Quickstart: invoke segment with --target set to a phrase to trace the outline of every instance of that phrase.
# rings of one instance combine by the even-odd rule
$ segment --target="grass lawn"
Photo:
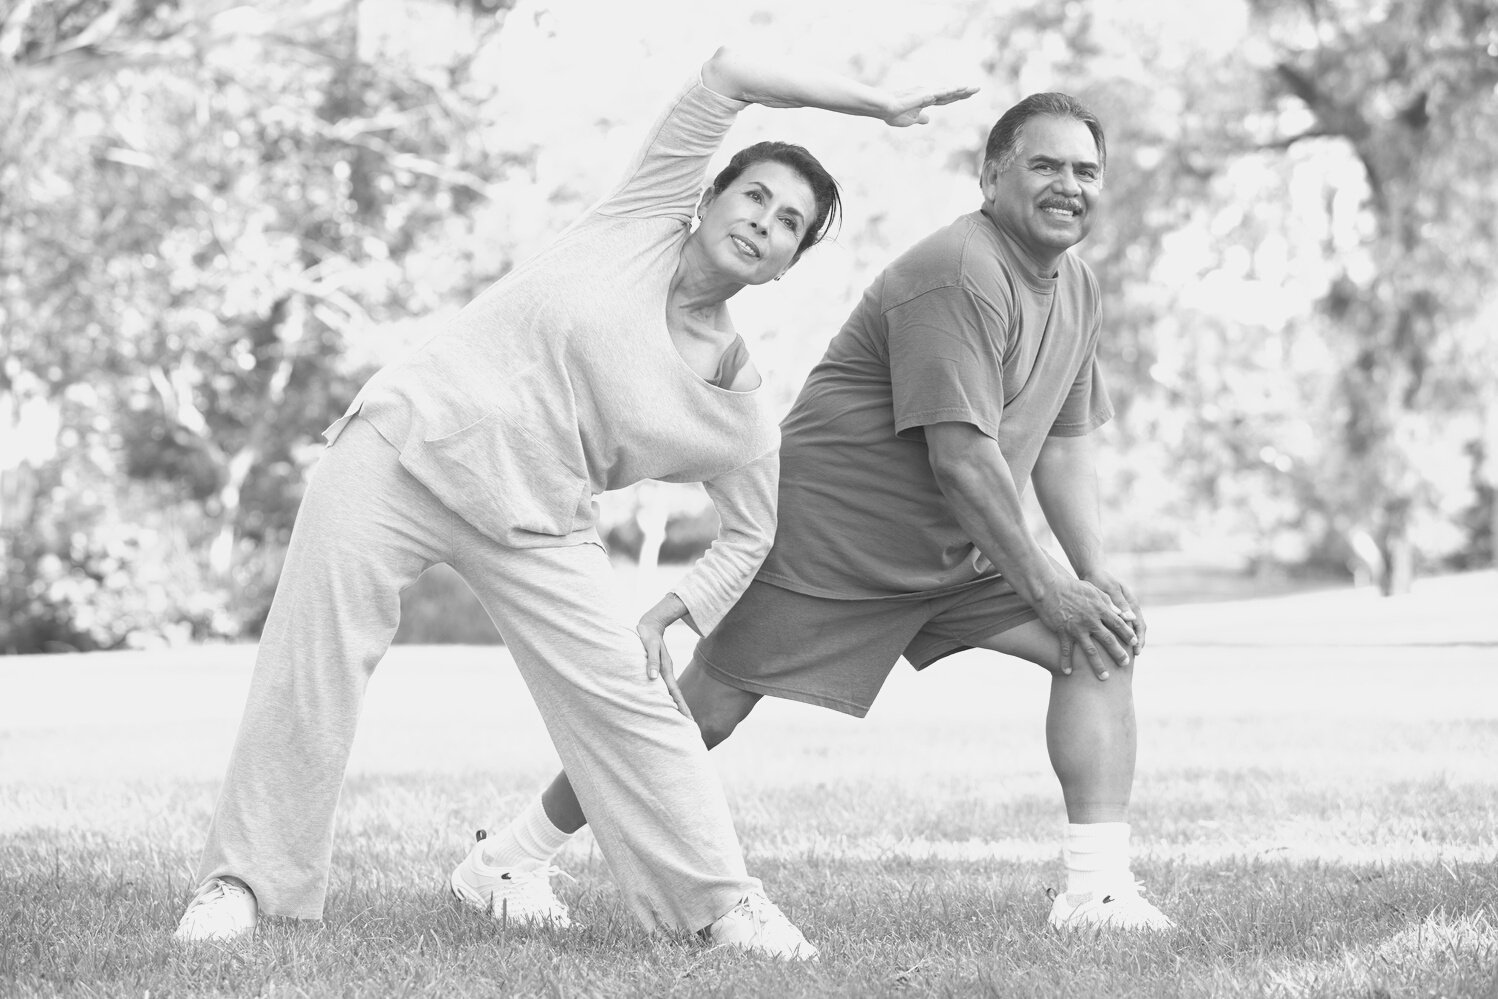
[[[918,676],[901,665],[866,721],[794,704],[767,701],[715,758],[728,789],[751,870],[823,952],[819,964],[789,966],[642,934],[624,911],[589,836],[578,836],[560,858],[576,879],[560,887],[581,926],[569,932],[507,932],[447,900],[443,881],[479,826],[502,822],[547,780],[557,764],[531,703],[501,646],[397,646],[373,680],[341,807],[327,917],[321,924],[265,920],[254,943],[181,949],[169,937],[191,887],[191,873],[246,690],[253,649],[237,647],[0,660],[0,995],[849,996],[1498,996],[1498,574],[1423,580],[1412,595],[1386,600],[1355,590],[1156,608],[1137,683],[1142,742],[1133,813],[1138,875],[1181,929],[1153,939],[1062,937],[1045,930],[1045,887],[1061,885],[1058,836],[1064,817],[1042,744],[1046,680],[1038,669],[986,653],[963,653]]]

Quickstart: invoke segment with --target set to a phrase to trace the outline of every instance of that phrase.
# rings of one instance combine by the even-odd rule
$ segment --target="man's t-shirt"
[[[1095,356],[1101,315],[1097,283],[1086,265],[1068,252],[1052,279],[1035,277],[1009,239],[981,212],[973,212],[926,238],[893,262],[871,285],[812,373],[783,423],[777,539],[757,578],[794,591],[832,598],[886,597],[949,590],[997,572],[960,528],[931,471],[923,426],[948,421],[967,422],[997,441],[1022,495],[1045,437],[1085,435],[1113,414]]]

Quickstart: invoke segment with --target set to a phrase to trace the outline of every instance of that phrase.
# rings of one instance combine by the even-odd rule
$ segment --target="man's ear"
[[[992,202],[996,195],[1000,166],[997,159],[985,159],[980,169],[979,184],[985,202]]]

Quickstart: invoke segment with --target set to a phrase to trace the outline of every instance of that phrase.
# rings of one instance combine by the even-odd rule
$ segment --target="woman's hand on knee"
[[[645,655],[647,680],[653,681],[659,678],[663,681],[670,696],[680,712],[689,719],[693,717],[678,684],[672,659],[665,638],[665,632],[671,623],[686,615],[687,609],[682,601],[673,593],[668,593],[664,598],[642,616],[635,630],[642,643]]]

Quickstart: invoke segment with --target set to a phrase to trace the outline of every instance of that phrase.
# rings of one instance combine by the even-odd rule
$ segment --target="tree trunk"
[[[1409,500],[1400,498],[1389,501],[1385,507],[1386,520],[1379,540],[1379,545],[1383,561],[1380,583],[1381,592],[1385,596],[1400,595],[1411,591],[1414,574],[1414,546],[1409,536],[1408,521],[1411,504]]]

